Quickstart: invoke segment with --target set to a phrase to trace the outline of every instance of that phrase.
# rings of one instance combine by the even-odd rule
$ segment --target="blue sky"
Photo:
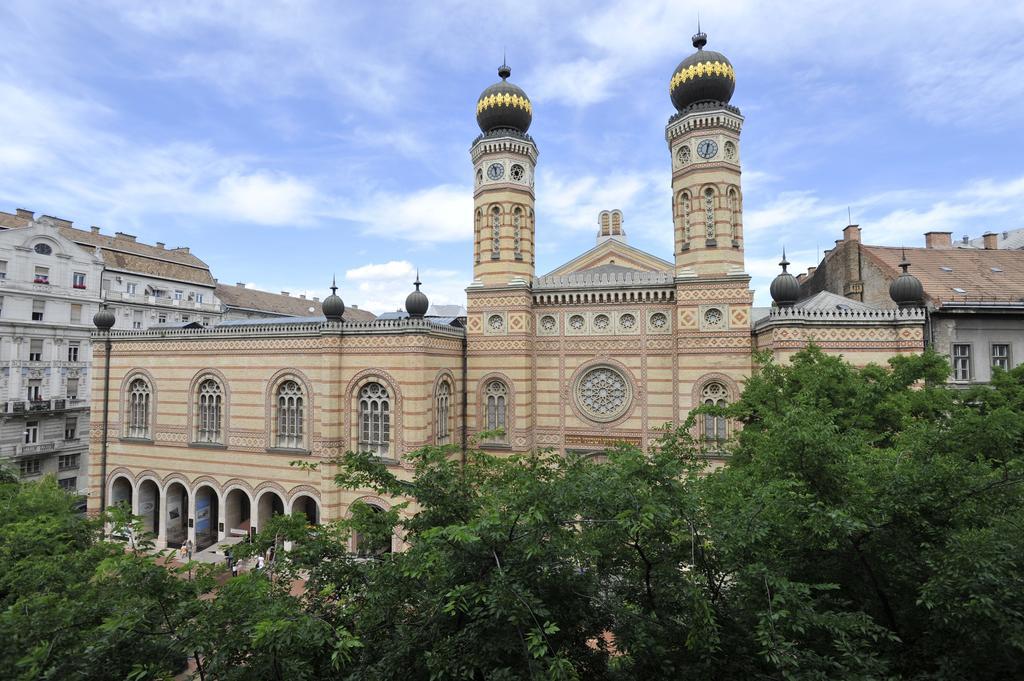
[[[91,225],[192,248],[223,282],[245,281],[266,290],[324,295],[334,272],[345,300],[381,313],[401,305],[417,265],[433,302],[462,302],[471,276],[471,142],[478,133],[473,116],[476,97],[495,77],[505,48],[513,76],[535,104],[532,133],[541,151],[536,182],[540,275],[593,245],[598,211],[620,207],[631,244],[671,258],[670,161],[663,134],[671,109],[666,84],[676,64],[687,55],[698,9],[711,48],[727,54],[738,72],[734,102],[747,117],[743,137],[746,256],[759,304],[764,304],[782,245],[799,272],[841,236],[849,206],[868,243],[921,245],[928,229],[953,231],[955,237],[1024,226],[1024,3],[986,2],[717,2],[640,0],[633,2],[252,2],[57,2],[8,0],[0,8],[0,209],[25,208]]]

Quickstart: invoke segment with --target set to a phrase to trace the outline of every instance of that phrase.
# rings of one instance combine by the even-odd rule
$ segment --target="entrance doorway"
[[[197,551],[201,551],[217,542],[219,535],[219,498],[216,490],[209,486],[204,485],[197,488],[195,492],[195,542]]]
[[[168,547],[178,548],[186,541],[188,532],[187,523],[189,508],[189,494],[185,487],[179,482],[172,482],[167,488],[165,493],[167,498],[165,523],[166,529],[166,542]]]

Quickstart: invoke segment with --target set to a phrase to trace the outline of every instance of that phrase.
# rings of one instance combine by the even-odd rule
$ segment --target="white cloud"
[[[257,172],[249,175],[231,174],[220,179],[218,183],[215,208],[236,219],[261,224],[276,225],[305,223],[309,221],[313,202],[316,197],[316,189],[308,183],[286,175],[277,175],[264,172]]]
[[[363,233],[388,238],[397,238],[420,243],[464,241],[472,240],[473,227],[472,222],[473,206],[472,189],[466,186],[445,184],[403,194],[387,193],[377,193],[370,196],[359,205],[341,216],[364,224]]]
[[[382,263],[371,263],[346,271],[343,294],[362,300],[361,307],[379,313],[403,309],[406,296],[413,290],[413,282],[416,275],[416,266],[407,260],[395,260]],[[453,270],[426,269],[418,272],[423,283],[421,289],[433,304],[454,304],[465,305],[465,287],[472,278],[468,272]]]

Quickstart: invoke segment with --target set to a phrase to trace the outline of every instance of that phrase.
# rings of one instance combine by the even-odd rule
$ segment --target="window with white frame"
[[[371,382],[366,384],[359,390],[358,413],[359,434],[358,438],[359,450],[365,452],[371,452],[379,456],[385,456],[389,453],[391,410],[390,397],[387,390],[381,383]]]
[[[183,293],[185,293],[181,290],[175,290],[174,293],[174,300],[180,301],[183,297]]]
[[[70,470],[79,468],[80,462],[80,454],[74,453],[75,454],[59,455],[58,458],[58,470],[61,471]]]
[[[1011,366],[1010,363],[1010,348],[1009,344],[992,344],[991,359],[991,367],[1005,370],[1009,370]]]
[[[485,429],[489,431],[506,428],[507,418],[507,404],[508,390],[506,385],[501,380],[493,380],[488,382],[485,389],[485,406],[486,422]]]
[[[33,282],[39,284],[49,284],[49,267],[37,266],[34,269],[34,273]]]
[[[126,285],[126,293],[133,296],[137,293],[137,282],[128,282]]]
[[[199,385],[197,397],[197,441],[203,443],[221,443],[222,439],[223,394],[219,382],[214,379],[205,379]]]
[[[0,279],[6,279],[7,273],[7,266],[8,264],[6,260],[0,260]]]
[[[24,444],[34,444],[38,442],[39,429],[39,425],[38,421],[27,421],[25,426],[24,437]]]
[[[68,362],[79,362],[80,347],[80,343],[77,341],[71,341],[68,345]]]
[[[968,344],[954,344],[952,349],[953,379],[956,381],[971,381],[971,346]]]
[[[69,399],[78,399],[79,383],[79,378],[70,378],[67,380],[66,397]]]
[[[27,399],[30,401],[37,402],[42,400],[41,385],[41,379],[29,379],[27,386]]]
[[[79,272],[74,272],[72,280],[72,287],[76,289],[86,289],[86,274]]]
[[[702,435],[706,440],[718,442],[724,441],[727,436],[727,422],[725,416],[710,414],[704,414],[703,419]],[[717,382],[709,382],[701,391],[701,404],[707,406],[725,407],[728,403],[728,394],[724,386]]]
[[[31,319],[34,321],[44,321],[45,308],[46,304],[44,300],[32,300],[32,308]]]
[[[58,479],[58,484],[60,488],[66,491],[77,491],[77,477],[71,477],[69,478]]]
[[[299,449],[304,447],[304,396],[302,388],[298,382],[293,380],[286,380],[279,385],[276,392],[277,424],[277,430],[275,443],[276,447],[283,448]]]
[[[195,295],[195,302],[201,304],[204,302],[204,294],[202,293],[197,292]]]
[[[30,339],[29,348],[29,362],[35,362],[42,361],[43,345],[43,339]]]
[[[450,444],[450,419],[451,385],[447,380],[443,380],[438,387],[435,409],[436,421],[435,429],[436,433],[436,444],[441,445]]]
[[[68,441],[77,439],[77,418],[71,417],[66,419],[65,428],[64,439]]]
[[[146,439],[150,437],[150,416],[151,390],[147,381],[141,378],[136,378],[129,383],[128,394],[128,429],[127,436],[133,438],[141,438]]]

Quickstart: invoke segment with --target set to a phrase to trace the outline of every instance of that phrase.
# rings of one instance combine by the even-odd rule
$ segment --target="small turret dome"
[[[703,49],[707,42],[707,35],[699,31],[692,39],[696,52],[687,57],[676,67],[670,80],[670,96],[673,104],[680,113],[695,103],[709,101],[728,104],[735,89],[735,72],[729,60],[719,52]]]
[[[481,131],[485,133],[498,129],[510,129],[523,133],[527,132],[532,121],[532,105],[525,92],[519,87],[506,80],[511,74],[511,69],[504,63],[497,72],[501,80],[485,89],[478,99],[476,110],[476,118]]]
[[[910,307],[922,307],[924,303],[924,294],[923,287],[919,279],[907,271],[910,265],[903,250],[902,259],[899,265],[903,271],[890,285],[889,291],[891,299],[901,308]]]
[[[321,305],[324,316],[331,321],[342,321],[345,310],[345,305],[341,297],[336,294],[337,289],[336,280],[332,279],[331,294],[324,299]]]
[[[800,286],[798,281],[792,274],[788,273],[787,268],[789,264],[783,250],[782,261],[779,263],[782,268],[782,272],[775,277],[770,286],[770,293],[772,298],[779,307],[788,307],[793,305],[799,300],[800,294]]]
[[[93,322],[97,329],[104,331],[108,331],[115,325],[116,319],[112,311],[109,310],[106,305],[103,305],[93,317]]]
[[[411,318],[421,318],[425,315],[429,308],[429,301],[426,295],[420,291],[421,284],[417,271],[417,277],[414,283],[416,289],[408,295],[405,302],[406,311]]]

